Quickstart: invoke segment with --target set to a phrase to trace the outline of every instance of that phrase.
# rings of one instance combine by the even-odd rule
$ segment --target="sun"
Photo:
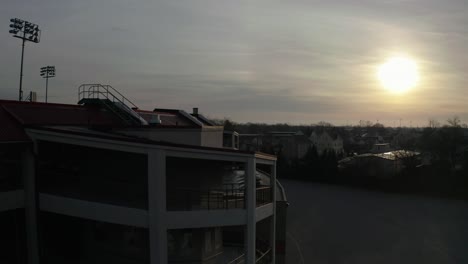
[[[404,57],[392,57],[379,67],[378,72],[378,78],[384,87],[392,92],[397,93],[403,93],[407,91],[416,86],[419,80],[419,75],[417,66],[415,62],[411,59]]]

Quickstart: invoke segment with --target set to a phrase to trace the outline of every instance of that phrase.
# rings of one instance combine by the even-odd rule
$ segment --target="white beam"
[[[247,223],[246,233],[245,237],[246,241],[246,264],[254,264],[256,260],[256,176],[255,178],[256,167],[255,163],[256,161],[254,157],[248,159],[245,170],[246,195]]]
[[[164,264],[168,263],[167,250],[168,252],[167,239],[166,214],[166,154],[164,150],[149,150],[148,155],[148,211],[149,233],[150,255],[150,264]]]
[[[35,158],[33,152],[30,148],[26,148],[22,154],[21,160],[21,164],[24,186],[25,217],[26,233],[26,243],[28,259],[28,264],[39,264],[39,253],[37,219],[37,212],[35,171],[36,171],[35,164]]]
[[[270,225],[271,223],[270,230],[270,244],[272,255],[272,263],[276,263],[276,188],[277,190],[276,185],[277,184],[276,177],[276,162],[272,165],[271,170],[271,177],[270,181],[272,193],[272,215]]]
[[[240,162],[244,163],[248,160],[246,155],[239,155],[235,153],[231,152],[224,152],[220,151],[212,152],[206,152],[198,150],[189,150],[185,149],[183,150],[167,150],[167,156],[172,157],[182,158],[199,159],[212,160],[221,161],[225,161]]]
[[[88,201],[48,194],[40,193],[39,197],[40,201],[40,210],[65,215],[87,219],[104,222],[145,228],[148,227],[148,211],[141,209],[133,208]]]
[[[70,144],[89,147],[100,148],[104,149],[146,154],[150,150],[154,150],[161,149],[166,151],[166,156],[186,158],[191,158],[240,162],[246,162],[248,157],[255,156],[252,154],[213,149],[208,149],[196,148],[188,146],[186,147],[182,146],[178,147],[125,141],[116,139],[99,138],[91,136],[81,135],[76,135],[57,132],[34,129],[26,129],[28,135],[34,140],[41,140],[66,144]]]
[[[146,153],[146,144],[136,143],[132,142],[128,142],[121,140],[115,140],[100,138],[89,136],[81,136],[55,132],[30,129],[26,129],[28,135],[35,140],[40,140],[59,143],[76,145],[94,148],[106,149],[111,150],[122,151],[134,153]]]
[[[273,215],[274,205],[273,203],[269,203],[256,208],[256,222],[258,222],[264,219]]]

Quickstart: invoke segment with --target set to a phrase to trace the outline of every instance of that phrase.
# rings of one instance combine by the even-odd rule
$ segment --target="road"
[[[448,200],[406,195],[375,192],[330,185],[282,180],[290,205],[288,209],[287,263],[336,264],[363,264],[370,263],[389,264],[406,263],[410,264],[421,263],[427,264],[456,263],[468,263],[468,201]]]

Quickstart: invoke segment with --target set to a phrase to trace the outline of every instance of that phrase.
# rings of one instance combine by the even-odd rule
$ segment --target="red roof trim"
[[[73,108],[82,107],[84,106],[78,105],[66,104],[58,103],[54,103],[36,102],[22,101],[6,100],[0,99],[0,104],[11,104],[18,105],[22,104],[23,105],[27,105],[46,106],[59,106]]]

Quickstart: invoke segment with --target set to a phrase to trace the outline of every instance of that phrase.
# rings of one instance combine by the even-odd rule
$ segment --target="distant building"
[[[238,133],[235,131],[224,131],[223,134],[223,147],[228,148],[230,148],[238,150],[240,146],[239,137],[239,133]],[[253,150],[251,151],[255,151],[257,150]]]
[[[338,168],[343,171],[352,171],[356,173],[360,176],[368,176],[382,179],[394,177],[403,170],[408,162],[421,163],[415,159],[419,158],[420,153],[412,151],[399,150],[375,154],[368,153],[345,158],[338,162]]]
[[[371,150],[371,153],[377,154],[378,153],[383,153],[391,151],[391,148],[389,143],[376,143],[378,144],[374,144]]]
[[[376,133],[369,133],[365,132],[367,133],[363,133],[360,137],[363,142],[368,145],[380,144],[385,142],[384,138],[380,135]]]
[[[235,144],[223,148],[223,128],[215,125],[195,111],[191,115],[184,111],[167,109],[140,110],[109,86],[92,85],[80,89],[80,105],[52,104],[0,100],[0,249],[0,263],[152,263],[275,263],[277,248],[284,248],[285,214],[280,216],[276,225],[276,204],[283,213],[287,204],[284,192],[276,180],[276,157],[258,152],[235,150]],[[284,251],[278,250],[278,263],[284,263]]]
[[[240,150],[257,151],[261,151],[269,153],[273,153],[276,155],[280,155],[289,162],[304,157],[310,147],[310,143],[306,136],[301,131],[295,132],[283,132],[271,131],[263,134],[239,134]]]
[[[343,140],[339,135],[335,134],[330,134],[326,131],[320,131],[322,132],[315,131],[310,134],[309,139],[311,143],[316,149],[318,154],[321,155],[326,151],[332,151],[337,155],[341,155],[344,153],[343,144]]]
[[[299,159],[305,156],[310,145],[310,144],[305,136],[301,131],[295,132],[277,132],[273,131],[265,134],[264,137],[264,143],[270,144],[273,148],[275,154],[276,153],[282,155],[285,159],[289,161]]]
[[[263,149],[263,135],[261,134],[239,134],[239,148],[240,150],[249,151],[259,151]]]

